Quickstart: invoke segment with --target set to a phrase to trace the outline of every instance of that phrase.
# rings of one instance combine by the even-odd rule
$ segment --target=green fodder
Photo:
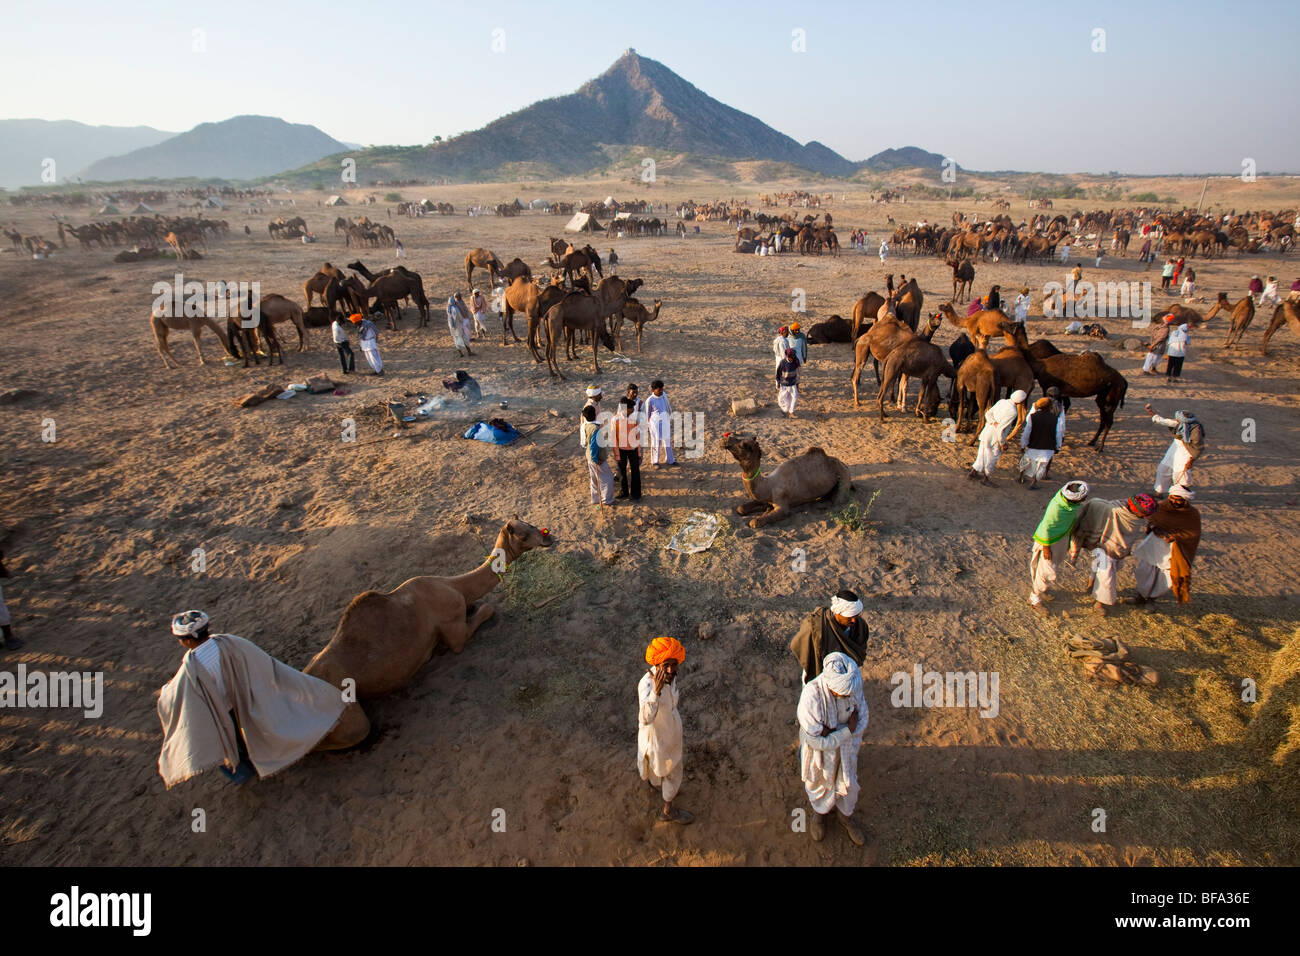
[[[868,500],[865,505],[860,505],[857,500],[852,500],[838,510],[831,512],[830,516],[837,525],[855,533],[865,533],[867,529],[867,520],[875,501],[881,492],[878,488]]]
[[[551,598],[560,600],[559,596],[575,590],[585,578],[582,560],[574,556],[552,551],[533,551],[512,565],[504,576],[501,591],[506,604],[517,609],[532,610]]]

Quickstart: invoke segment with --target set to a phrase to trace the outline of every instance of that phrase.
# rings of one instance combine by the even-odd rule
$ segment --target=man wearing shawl
[[[1117,579],[1120,562],[1128,555],[1145,534],[1147,518],[1156,511],[1157,503],[1151,495],[1139,494],[1124,500],[1088,499],[1078,510],[1070,539],[1070,560],[1074,563],[1080,550],[1090,551],[1092,576],[1089,587],[1095,599],[1094,612],[1104,617],[1117,600]]]
[[[1026,391],[1017,390],[1007,399],[998,400],[985,414],[985,424],[979,435],[979,450],[967,478],[977,479],[986,485],[992,485],[990,478],[1005,447],[1006,442],[1020,416],[1020,408],[1027,399]]]
[[[1191,566],[1199,543],[1201,528],[1200,512],[1189,503],[1194,493],[1183,485],[1175,485],[1170,491],[1169,496],[1148,520],[1151,531],[1132,551],[1138,560],[1136,572],[1138,595],[1134,603],[1144,604],[1172,591],[1180,604],[1190,601]]]
[[[869,634],[867,624],[863,618],[863,604],[856,593],[848,589],[842,589],[832,598],[829,608],[817,607],[805,619],[799,631],[790,643],[790,649],[803,668],[803,683],[820,675],[824,658],[832,652],[841,652],[848,655],[859,667],[863,663]]]
[[[187,651],[175,676],[161,690],[157,706],[164,737],[158,768],[168,788],[217,766],[230,780],[241,785],[254,775],[265,778],[293,764],[320,743],[338,723],[348,705],[338,688],[283,664],[243,638],[229,634],[209,635],[209,617],[201,611],[191,610],[173,617],[172,632]]]
[[[661,636],[654,639],[646,648],[645,659],[650,668],[638,684],[638,766],[641,778],[662,794],[663,806],[657,818],[662,822],[689,824],[693,819],[693,814],[672,805],[683,780],[683,730],[678,708],[679,691],[675,681],[678,668],[684,660],[684,648],[675,638]]]
[[[1032,581],[1029,602],[1040,614],[1047,614],[1041,602],[1053,600],[1053,596],[1047,593],[1049,586],[1057,580],[1056,563],[1068,554],[1069,538],[1080,507],[1088,496],[1089,488],[1085,482],[1077,480],[1067,483],[1051,500],[1035,533],[1030,567]]]
[[[1052,458],[1060,446],[1060,432],[1056,407],[1052,398],[1045,396],[1037,401],[1029,413],[1021,437],[1023,455],[1019,465],[1018,482],[1022,483],[1027,479],[1031,481],[1030,488],[1036,488],[1039,480],[1045,477]]]
[[[1162,319],[1152,330],[1149,342],[1148,354],[1144,360],[1141,373],[1145,375],[1154,374],[1160,358],[1165,354],[1168,339],[1175,317],[1171,314],[1167,314]]]
[[[794,349],[788,348],[782,361],[778,364],[775,377],[778,390],[778,404],[781,410],[790,418],[795,417],[795,409],[798,398],[799,368],[801,364]]]
[[[779,367],[786,357],[786,353],[792,346],[790,331],[789,326],[781,326],[772,344],[772,348],[774,356],[775,366]]]
[[[857,773],[858,755],[869,717],[859,666],[845,653],[833,652],[825,658],[819,675],[804,685],[797,711],[800,728],[800,773],[814,813],[808,830],[814,842],[821,842],[825,834],[825,820],[832,810],[839,810],[838,817],[855,845],[865,845],[865,833],[852,816],[860,790]]]
[[[1176,411],[1173,419],[1161,417],[1149,403],[1145,409],[1151,413],[1153,423],[1168,427],[1174,437],[1157,469],[1154,491],[1159,495],[1164,495],[1175,485],[1191,486],[1190,468],[1203,452],[1205,441],[1205,429],[1194,414],[1185,410]]]

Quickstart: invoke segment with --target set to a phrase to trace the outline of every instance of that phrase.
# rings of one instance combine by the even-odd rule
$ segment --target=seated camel
[[[762,451],[756,438],[726,433],[720,444],[735,457],[742,470],[742,480],[749,499],[736,507],[736,513],[742,515],[758,514],[748,522],[755,529],[788,517],[793,506],[825,499],[836,505],[844,503],[853,487],[847,467],[839,459],[828,456],[821,447],[810,447],[796,457],[780,465],[769,476],[763,476],[761,469]]]
[[[367,591],[355,597],[347,607],[331,640],[302,671],[344,689],[343,680],[352,679],[357,699],[381,696],[402,689],[426,663],[440,645],[459,655],[478,628],[493,616],[495,609],[489,603],[475,604],[503,581],[503,575],[521,555],[537,547],[551,547],[554,542],[548,532],[520,520],[517,515],[503,525],[490,556],[472,572],[454,577],[420,576],[410,578],[391,592]],[[361,742],[370,728],[341,721],[318,749],[335,749]]]

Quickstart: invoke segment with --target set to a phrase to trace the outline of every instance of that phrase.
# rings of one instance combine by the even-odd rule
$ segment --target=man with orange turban
[[[672,805],[683,780],[683,735],[680,715],[678,710],[679,692],[675,682],[678,668],[684,660],[684,649],[680,642],[670,637],[657,637],[646,647],[645,658],[649,668],[638,684],[638,765],[641,778],[660,791],[663,799],[663,806],[658,818],[662,822],[688,824],[693,821],[693,815]]]

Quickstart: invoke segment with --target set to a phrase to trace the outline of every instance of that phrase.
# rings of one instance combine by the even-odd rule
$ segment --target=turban
[[[1128,506],[1135,514],[1145,517],[1151,515],[1156,511],[1158,506],[1154,498],[1148,494],[1138,494],[1128,499]]]
[[[1169,492],[1169,497],[1180,497],[1189,500],[1194,497],[1194,493],[1191,489],[1180,483],[1173,486]]]
[[[1016,390],[1010,397],[1011,401],[1016,404],[1022,404],[1027,398],[1027,393],[1023,390]]]
[[[839,697],[855,696],[861,687],[861,675],[857,666],[849,656],[841,652],[830,653],[824,660],[822,674],[826,687]]]
[[[1078,502],[1082,502],[1087,498],[1089,491],[1089,487],[1086,482],[1079,480],[1069,482],[1063,486],[1060,493],[1067,501]]]
[[[671,658],[680,663],[684,662],[684,649],[682,644],[674,638],[664,636],[657,637],[647,646],[645,656],[648,665],[657,666]]]
[[[1175,420],[1183,424],[1193,423],[1197,421],[1195,414],[1185,410],[1177,410],[1174,415]]]
[[[350,321],[355,324],[360,323],[363,319],[363,315],[360,313],[354,313],[349,316]]]
[[[778,330],[778,334],[783,335],[787,334],[789,331],[789,326],[781,326]]]
[[[178,637],[191,637],[208,626],[210,618],[205,613],[199,610],[190,610],[176,615],[172,618],[172,634]]]
[[[1029,287],[1023,287],[1021,290],[1021,294],[1025,295],[1029,294]]]
[[[797,322],[793,322],[790,326],[790,330],[797,332],[800,328],[800,324]]]
[[[842,599],[835,595],[831,600],[831,608],[832,612],[842,617],[854,618],[861,614],[863,610],[863,604],[860,599],[854,602],[849,602]]]
[[[1052,399],[1048,397],[1042,397],[1034,403],[1034,408],[1039,409],[1045,409],[1050,407],[1052,403]]]
[[[602,387],[594,385],[586,388],[586,396],[590,398],[599,397],[603,395]]]

